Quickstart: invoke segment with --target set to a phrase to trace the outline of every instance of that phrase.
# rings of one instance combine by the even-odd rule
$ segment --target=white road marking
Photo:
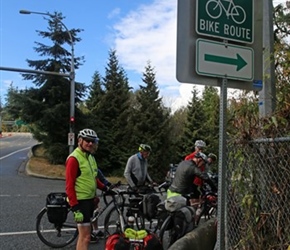
[[[4,159],[19,152],[29,149],[31,149],[31,145],[30,147],[24,148],[11,153],[0,158],[0,160]]]

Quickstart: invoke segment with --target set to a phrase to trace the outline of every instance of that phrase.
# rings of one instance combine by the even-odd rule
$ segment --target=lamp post
[[[45,15],[58,20],[59,22],[65,29],[69,36],[71,48],[71,65],[69,77],[70,81],[70,107],[69,132],[68,137],[69,153],[73,152],[74,146],[74,137],[75,139],[73,124],[75,117],[75,78],[74,57],[74,44],[73,39],[71,33],[64,23],[59,19],[56,17],[58,16],[48,13],[25,10],[19,10],[20,14],[32,14]]]

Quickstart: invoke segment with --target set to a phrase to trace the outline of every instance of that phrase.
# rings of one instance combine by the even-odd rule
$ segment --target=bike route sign
[[[244,43],[253,43],[254,31],[253,12],[254,14],[253,1],[255,0],[196,0],[196,32],[200,35],[222,38],[227,40],[231,40]]]

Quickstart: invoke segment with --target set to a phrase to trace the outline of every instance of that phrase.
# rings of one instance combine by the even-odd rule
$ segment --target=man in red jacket
[[[70,205],[74,214],[74,218],[77,224],[79,234],[77,243],[76,250],[87,250],[91,239],[91,227],[90,220],[93,214],[94,208],[94,199],[96,195],[96,188],[106,191],[107,189],[102,182],[98,180],[98,169],[97,164],[94,158],[91,154],[95,149],[98,139],[96,132],[90,129],[82,129],[78,135],[78,146],[68,157],[66,161],[66,191]]]

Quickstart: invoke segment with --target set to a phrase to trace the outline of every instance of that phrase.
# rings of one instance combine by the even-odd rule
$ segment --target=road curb
[[[31,176],[39,178],[47,179],[58,180],[65,180],[65,178],[59,177],[54,177],[38,174],[33,172],[30,168],[30,158],[33,157],[33,153],[32,149],[34,146],[29,150],[29,151],[27,155],[28,156],[28,160],[25,165],[25,174]]]

